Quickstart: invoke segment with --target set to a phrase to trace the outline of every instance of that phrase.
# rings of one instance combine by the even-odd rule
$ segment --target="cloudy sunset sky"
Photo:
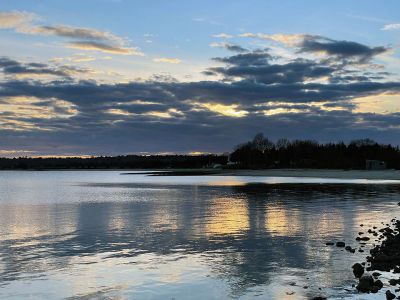
[[[113,155],[135,153],[162,153],[225,152],[261,131],[272,140],[280,138],[317,140],[323,142],[368,138],[385,143],[400,144],[400,1],[290,1],[286,0],[216,1],[40,0],[30,1],[0,1],[0,156],[81,155]]]

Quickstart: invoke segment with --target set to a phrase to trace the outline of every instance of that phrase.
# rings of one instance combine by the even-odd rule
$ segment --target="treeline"
[[[298,140],[290,141],[286,139],[281,139],[274,143],[260,133],[255,136],[253,140],[237,146],[230,157],[230,161],[237,163],[237,168],[306,168],[329,169],[365,169],[366,164],[366,160],[377,160],[386,162],[387,168],[400,169],[400,152],[398,146],[379,144],[369,139],[354,140],[347,144],[342,142],[321,144],[315,141],[309,140]]]
[[[225,155],[152,155],[148,156],[138,155],[114,156],[116,157],[105,156],[86,158],[75,157],[67,158],[31,158],[27,157],[11,158],[0,158],[0,170],[40,170],[63,169],[156,169],[179,168],[183,169],[213,167],[217,165],[227,168],[250,168],[254,169],[275,168],[305,168],[328,169],[365,169],[366,160],[376,160],[385,162],[387,168],[400,169],[400,151],[398,146],[379,144],[369,139],[354,140],[349,143],[329,143],[323,144],[310,140],[298,140],[290,141],[286,139],[281,139],[274,143],[260,133],[255,136],[253,140],[237,146],[229,157]]]
[[[216,164],[226,165],[228,157],[223,155],[201,155],[197,156],[189,155],[153,155],[149,156],[135,155],[107,157],[106,156],[86,158],[75,157],[71,158],[31,158],[27,157],[11,158],[0,158],[0,169],[5,170],[14,170],[12,169],[29,170],[70,169],[136,169],[193,168],[211,167]]]

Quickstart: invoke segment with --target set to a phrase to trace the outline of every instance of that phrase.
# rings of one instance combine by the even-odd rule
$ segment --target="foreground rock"
[[[341,248],[345,247],[345,242],[342,242],[340,241],[336,243],[336,246]]]
[[[384,228],[377,230],[382,234],[379,239],[381,244],[373,247],[370,251],[370,255],[366,257],[367,262],[357,263],[352,266],[354,276],[360,280],[356,287],[359,292],[366,293],[376,293],[385,286],[382,281],[377,278],[382,274],[376,271],[372,273],[372,275],[365,271],[376,270],[396,273],[400,273],[400,221],[393,219],[391,221],[392,229],[388,223]],[[400,285],[400,278],[397,279],[393,278],[387,281],[389,285],[396,286]],[[395,299],[396,295],[389,290],[385,292],[386,299]],[[359,241],[369,241],[368,237],[364,236],[355,238]],[[376,236],[376,232],[372,230],[367,230],[368,233]],[[396,289],[395,292],[400,292],[400,289]],[[377,229],[375,226],[373,229]]]
[[[391,300],[395,299],[396,296],[392,292],[388,290],[387,292],[386,290],[386,298],[387,300]]]
[[[359,283],[356,288],[360,292],[367,293],[371,292],[372,293],[376,293],[383,287],[383,283],[379,280],[377,280],[375,281],[372,275],[368,273],[364,273],[359,279]]]
[[[398,271],[398,267],[400,264],[400,221],[393,221],[395,228],[394,230],[388,227],[383,228],[382,234],[386,239],[382,241],[382,244],[377,246],[370,250],[371,255],[367,257],[367,261],[371,263],[370,270],[390,271],[394,270]]]
[[[356,278],[360,278],[364,273],[364,267],[359,263],[357,263],[352,266],[353,270],[353,273]]]

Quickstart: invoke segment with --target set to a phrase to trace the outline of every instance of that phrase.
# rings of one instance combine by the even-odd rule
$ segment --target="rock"
[[[308,286],[303,286],[304,289],[308,289]]]
[[[293,291],[289,291],[291,292],[286,292],[287,295],[292,295],[296,293]]]
[[[337,248],[338,247],[345,247],[345,242],[340,242],[342,241],[336,243]]]
[[[364,267],[359,263],[357,263],[352,266],[354,276],[357,278],[360,278],[364,273]]]
[[[377,293],[380,289],[376,286],[372,286],[370,290],[371,293]]]
[[[359,280],[359,283],[356,288],[357,288],[358,291],[363,292],[369,292],[374,284],[374,280],[372,276],[370,274],[366,273],[362,275]]]
[[[327,298],[326,297],[318,296],[311,299],[312,300],[327,300]]]
[[[390,279],[389,282],[390,285],[394,286],[400,283],[400,279]]]
[[[356,240],[359,241],[366,241],[370,240],[370,238],[366,236],[362,237],[357,237]]]
[[[326,242],[327,247],[328,246],[330,246],[334,245],[334,242]]]
[[[377,279],[379,280],[377,280],[374,282],[374,286],[378,287],[379,290],[383,288],[383,284],[381,280]]]
[[[389,290],[387,290],[385,294],[386,296],[386,298],[387,300],[391,300],[395,299],[396,296]]]
[[[373,272],[372,275],[372,276],[377,277],[381,276],[381,273],[377,272]]]

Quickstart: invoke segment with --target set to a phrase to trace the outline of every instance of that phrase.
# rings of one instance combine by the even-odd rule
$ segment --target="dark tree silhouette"
[[[229,164],[229,168],[309,168],[332,169],[365,169],[366,160],[377,160],[386,162],[387,168],[400,169],[400,152],[398,146],[379,144],[369,139],[354,140],[347,144],[343,142],[322,144],[311,140],[298,140],[290,141],[286,139],[279,139],[275,144],[262,134],[258,133],[251,141],[238,145],[231,154],[229,160],[238,164]],[[196,168],[211,167],[216,164],[227,165],[228,155],[209,155],[197,156],[185,155],[153,155],[149,156],[133,155],[111,157],[71,158],[31,158],[27,157],[13,158],[0,158],[0,169],[90,169],[141,169]]]
[[[372,140],[366,139],[354,140],[347,144],[342,142],[322,144],[311,140],[298,140],[290,141],[286,139],[279,139],[275,144],[270,141],[259,133],[249,142],[237,146],[231,155],[230,160],[237,163],[236,167],[241,168],[306,168],[339,169],[365,169],[366,160],[376,160],[385,161],[388,168],[400,169],[400,153],[399,148],[391,145],[379,144]]]
[[[227,156],[223,155],[201,155],[197,156],[187,155],[153,155],[149,156],[135,155],[126,155],[128,156],[105,157],[105,156],[86,158],[75,157],[69,158],[36,158],[22,157],[10,159],[11,158],[0,158],[0,169],[60,169],[148,169],[185,168],[201,168],[207,166],[211,166],[215,164],[227,164]]]

